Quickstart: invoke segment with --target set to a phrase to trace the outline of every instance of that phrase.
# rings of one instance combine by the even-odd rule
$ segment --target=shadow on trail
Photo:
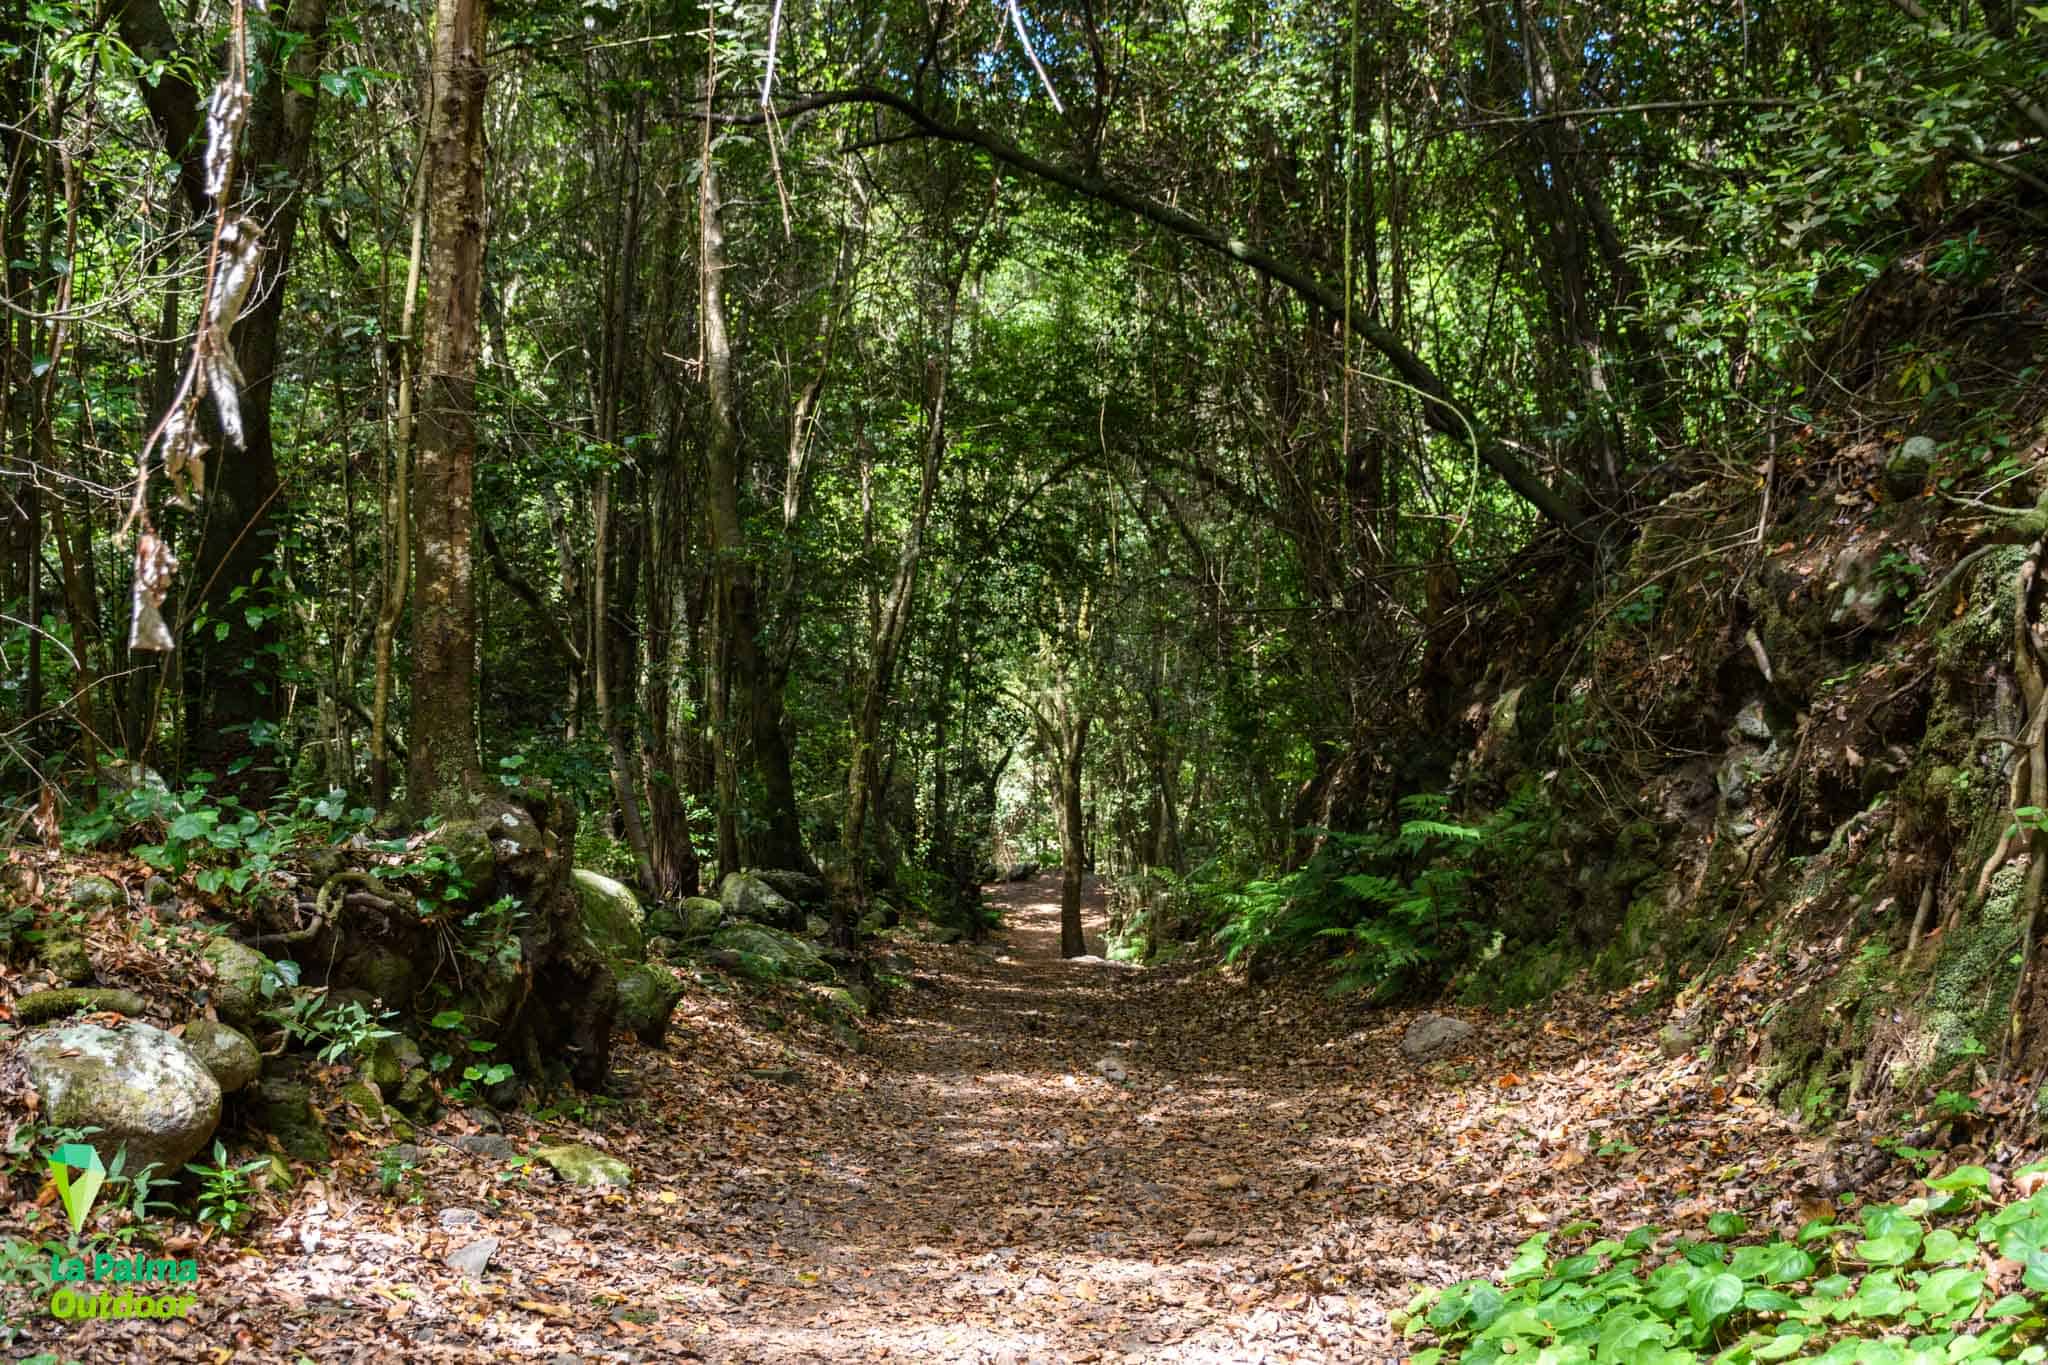
[[[1259,1353],[1252,1343],[1279,1333],[1317,1360],[1383,1357],[1381,1309],[1351,1296],[1306,1296],[1284,1313],[1269,1306],[1280,1281],[1268,1262],[1298,1255],[1330,1217],[1316,1202],[1286,1197],[1312,1180],[1321,1155],[1295,1109],[1312,1078],[1277,1058],[1238,1054],[1217,1022],[1176,997],[1173,978],[1118,964],[1060,958],[1058,877],[990,888],[1005,924],[990,943],[924,951],[920,966],[935,988],[901,992],[876,1041],[871,1086],[847,1099],[843,1117],[866,1140],[819,1163],[822,1178],[790,1190],[787,1248],[811,1259],[824,1294],[786,1302],[719,1335],[735,1360],[896,1358],[946,1360],[1242,1360]],[[1083,900],[1090,949],[1102,944],[1104,896],[1091,878]]]

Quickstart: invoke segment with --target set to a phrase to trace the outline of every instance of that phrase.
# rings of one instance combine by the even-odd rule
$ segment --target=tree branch
[[[873,86],[815,93],[795,99],[772,115],[780,121],[840,106],[881,106],[901,115],[929,137],[978,149],[993,159],[1034,178],[1140,218],[1249,268],[1289,289],[1303,301],[1336,319],[1347,316],[1343,296],[1296,266],[1175,207],[1119,185],[1042,160],[979,128],[943,121],[902,95]],[[1551,523],[1576,534],[1585,530],[1586,519],[1569,499],[1550,487],[1458,400],[1448,384],[1419,356],[1390,331],[1366,319],[1362,309],[1350,310],[1352,331],[1373,347],[1422,400],[1429,427],[1464,444],[1470,438],[1480,459]],[[739,114],[709,114],[714,123],[749,126],[765,122],[771,115],[757,111]]]

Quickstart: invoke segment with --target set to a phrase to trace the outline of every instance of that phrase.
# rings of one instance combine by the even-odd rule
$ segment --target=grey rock
[[[169,903],[176,898],[175,889],[170,882],[160,876],[152,875],[145,881],[143,893],[146,902],[154,906]]]
[[[665,1035],[672,1012],[685,992],[671,969],[641,963],[628,969],[617,978],[618,995],[615,1022],[617,1027],[633,1033],[648,1046],[658,1046]]]
[[[255,1044],[247,1035],[227,1024],[212,1020],[198,1019],[186,1023],[183,1038],[186,1045],[208,1069],[224,1094],[237,1092],[255,1080],[261,1072],[262,1058]]]
[[[280,1077],[262,1079],[255,1088],[258,1124],[274,1135],[285,1152],[296,1159],[311,1164],[323,1164],[332,1159],[332,1148],[325,1129],[312,1106],[309,1089],[303,1084]]]
[[[118,1031],[83,1022],[39,1031],[27,1040],[20,1053],[46,1122],[56,1126],[97,1128],[88,1140],[108,1160],[125,1146],[129,1171],[154,1163],[162,1174],[173,1173],[202,1148],[218,1126],[222,1090],[200,1059],[178,1038],[146,1024],[130,1022]]]
[[[1938,449],[1937,442],[1925,436],[1915,436],[1905,441],[1887,462],[1883,472],[1883,484],[1888,500],[1905,501],[1918,496],[1925,491]]]
[[[106,878],[95,875],[77,878],[72,884],[66,902],[71,908],[89,911],[103,909],[126,903],[125,891]]]
[[[518,1157],[518,1148],[509,1138],[497,1133],[464,1134],[455,1139],[455,1146],[466,1153],[494,1160],[509,1160]]]
[[[650,933],[657,933],[684,942],[707,938],[717,930],[724,917],[724,909],[718,900],[704,897],[689,897],[678,902],[652,907],[647,914],[647,927]]]
[[[725,915],[730,919],[749,921],[782,929],[794,928],[802,923],[802,916],[797,906],[760,875],[752,872],[732,872],[721,882],[719,899]]]
[[[616,975],[646,958],[644,916],[635,892],[613,879],[587,869],[574,869],[572,876],[580,907],[577,940],[584,953],[610,965]]]
[[[1668,1059],[1675,1059],[1691,1052],[1698,1046],[1698,1040],[1692,1031],[1678,1025],[1667,1025],[1658,1032],[1658,1045],[1660,1053]]]
[[[90,982],[95,975],[89,952],[82,939],[70,934],[53,932],[48,934],[37,948],[35,957],[57,979],[69,985],[76,985]]]
[[[631,1184],[631,1170],[625,1161],[585,1144],[565,1144],[534,1149],[532,1155],[555,1171],[558,1177],[570,1184],[588,1187],[594,1186],[623,1187]]]
[[[793,935],[763,924],[751,923],[730,923],[721,928],[711,941],[714,949],[738,953],[737,969],[762,979],[791,978],[812,981],[831,981],[833,974],[831,968],[814,946]]]
[[[1414,1062],[1430,1061],[1457,1051],[1475,1032],[1471,1025],[1456,1018],[1435,1014],[1424,1014],[1412,1022],[1404,1034],[1401,1044],[1404,1055]]]
[[[480,1224],[482,1216],[478,1211],[463,1207],[449,1207],[441,1209],[437,1216],[437,1224],[444,1230],[451,1230],[459,1227],[474,1226]]]
[[[750,1078],[773,1084],[792,1086],[801,1084],[804,1079],[803,1073],[793,1068],[754,1068],[747,1070],[745,1074]]]
[[[808,908],[822,907],[829,904],[830,890],[822,878],[802,871],[768,869],[753,871],[754,875],[792,903]]]
[[[1752,699],[1739,710],[1735,718],[1732,729],[1736,738],[1764,743],[1772,739],[1772,731],[1764,711],[1763,702],[1759,699]]]
[[[481,1278],[500,1246],[499,1238],[485,1237],[448,1253],[443,1262],[449,1267],[473,1278]]]

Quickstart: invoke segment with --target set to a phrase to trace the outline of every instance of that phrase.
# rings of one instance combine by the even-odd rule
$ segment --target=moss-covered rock
[[[69,985],[81,985],[94,979],[94,970],[88,949],[81,937],[59,931],[49,931],[37,946],[35,959],[57,979]]]
[[[143,1015],[147,1003],[135,992],[119,989],[69,988],[32,992],[17,999],[14,1008],[16,1018],[21,1024],[32,1025],[80,1012],[111,1012],[133,1017]]]
[[[308,1088],[299,1082],[279,1078],[262,1080],[256,1088],[258,1124],[274,1136],[285,1152],[295,1159],[310,1163],[324,1163],[332,1158],[332,1148],[325,1129],[313,1108]]]
[[[737,953],[742,957],[742,969],[758,976],[765,970],[767,976],[826,982],[834,978],[833,971],[814,946],[786,932],[762,924],[734,923],[722,927],[710,940],[714,949]]]
[[[830,889],[822,878],[801,870],[754,870],[751,875],[764,882],[787,900],[806,909],[818,909],[830,904]]]
[[[496,866],[496,854],[492,846],[493,828],[482,820],[459,820],[446,823],[434,832],[434,842],[448,853],[458,867],[461,878],[470,888],[480,891],[491,886]]]
[[[679,942],[690,942],[710,937],[720,927],[725,911],[718,900],[702,897],[690,897],[676,903],[656,907],[647,913],[647,928],[650,933],[664,935]]]
[[[630,1167],[623,1161],[586,1144],[565,1144],[534,1149],[531,1155],[548,1166],[565,1182],[584,1187],[624,1187],[631,1184],[632,1176]]]
[[[576,934],[578,951],[592,960],[612,966],[615,975],[623,973],[624,969],[645,959],[644,917],[636,894],[615,879],[581,868],[571,873],[580,908]]]
[[[66,902],[71,908],[90,912],[126,904],[126,893],[109,879],[99,876],[84,876],[76,879],[71,885]]]
[[[40,1030],[25,1042],[20,1052],[46,1122],[58,1126],[94,1129],[87,1139],[107,1161],[125,1147],[128,1171],[155,1163],[160,1174],[175,1171],[201,1149],[217,1128],[221,1107],[221,1088],[198,1056],[178,1038],[146,1024],[130,1023],[115,1031],[87,1022]]]
[[[658,1046],[664,1037],[672,1012],[684,993],[672,970],[647,964],[639,964],[627,969],[617,980],[618,994],[617,1027],[633,1033],[648,1046]]]
[[[258,1048],[247,1035],[227,1024],[213,1020],[197,1019],[186,1023],[183,1036],[186,1046],[201,1060],[224,1094],[235,1093],[254,1081],[260,1075],[262,1060]]]
[[[263,1008],[262,984],[271,964],[263,954],[224,936],[211,939],[201,955],[214,976],[209,989],[209,1000],[220,1017],[238,1025],[246,1026],[255,1023]]]
[[[351,984],[363,990],[386,1007],[402,1010],[409,1006],[417,990],[417,968],[411,956],[377,945],[371,945],[356,955],[349,965],[346,978]]]
[[[782,929],[793,929],[802,922],[802,912],[758,872],[740,871],[728,874],[721,883],[719,899],[725,915],[730,919],[748,921]]]

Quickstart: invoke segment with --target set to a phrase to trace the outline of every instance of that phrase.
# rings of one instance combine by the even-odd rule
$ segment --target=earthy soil
[[[1821,1171],[1821,1148],[1694,1054],[1664,1058],[1637,992],[1501,1017],[1457,1011],[1479,1027],[1463,1054],[1418,1068],[1398,1048],[1413,1014],[1329,999],[1312,983],[1254,988],[1232,973],[1058,958],[1057,876],[991,889],[1006,925],[985,945],[903,945],[912,965],[856,1054],[834,1043],[794,994],[749,995],[708,973],[681,1005],[666,1050],[622,1046],[622,1101],[503,1121],[509,1148],[478,1132],[491,1117],[464,1110],[419,1136],[420,1168],[395,1195],[378,1189],[376,1135],[276,1200],[239,1242],[172,1243],[199,1262],[198,1307],[187,1324],[60,1324],[12,1290],[13,1318],[32,1330],[14,1349],[86,1361],[1368,1361],[1404,1354],[1388,1320],[1419,1286],[1497,1270],[1523,1238],[1590,1221],[1687,1227],[1721,1206],[1747,1209],[1754,1225],[1795,1225]],[[628,1190],[573,1189],[515,1155],[548,1141],[591,1141],[631,1163]],[[449,1270],[443,1256],[487,1236],[499,1244],[480,1280]],[[1090,945],[1100,944],[1102,898],[1090,888]]]

